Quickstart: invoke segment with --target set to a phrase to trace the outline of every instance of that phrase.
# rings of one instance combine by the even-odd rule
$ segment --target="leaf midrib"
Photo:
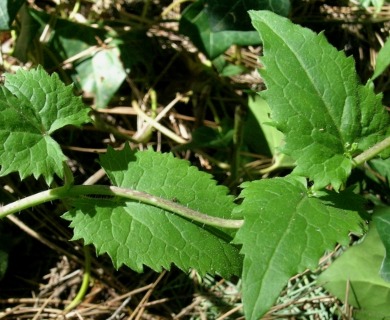
[[[280,243],[284,242],[285,239],[287,235],[287,232],[283,232],[282,236],[279,239],[274,247],[274,249],[270,254],[270,258],[263,273],[262,279],[269,279],[268,273],[271,271],[271,265],[275,265],[274,264],[273,262],[278,255],[276,254],[278,250],[281,246]],[[295,216],[298,215],[297,210],[295,210],[290,217],[287,227],[283,230],[288,230],[289,226],[291,226]],[[296,207],[298,207],[302,201],[307,200],[307,199],[308,198],[304,197],[297,203]],[[257,309],[259,307],[257,307],[253,309]],[[280,193],[279,196],[281,196]],[[293,195],[295,194],[294,192]]]

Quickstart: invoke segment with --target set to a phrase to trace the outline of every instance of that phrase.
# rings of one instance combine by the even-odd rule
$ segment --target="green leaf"
[[[248,71],[248,70],[245,66],[228,63],[219,73],[221,77],[231,77],[237,75],[242,74]]]
[[[28,6],[22,6],[18,13],[18,20],[20,27],[18,35],[15,41],[13,52],[13,56],[14,56],[21,61],[26,63],[31,61],[32,57],[35,64],[44,66],[38,57],[42,57],[42,50],[39,41],[33,41],[36,39],[42,34],[42,30],[39,30],[39,25],[33,18],[30,13]]]
[[[390,64],[390,36],[386,41],[384,45],[379,52],[376,59],[376,64],[374,73],[372,77],[372,80],[374,80],[388,68]]]
[[[388,282],[390,282],[390,208],[388,207],[377,210],[373,218],[377,229],[377,231],[385,248],[385,256],[382,263],[380,273],[381,277]]]
[[[21,179],[33,174],[36,179],[42,174],[48,184],[51,184],[54,174],[63,177],[63,167],[62,163],[66,158],[59,146],[50,136],[55,131],[67,125],[77,125],[90,121],[88,110],[82,103],[80,98],[73,95],[72,86],[66,86],[61,82],[56,74],[50,76],[39,66],[36,70],[18,70],[16,74],[7,74],[4,85],[0,91],[0,163],[1,167],[0,176],[6,175],[12,172],[18,172]]]
[[[266,169],[267,172],[278,169],[283,168],[290,168],[294,167],[294,162],[291,158],[280,152],[280,150],[284,142],[284,135],[273,126],[270,117],[271,110],[269,106],[265,100],[260,97],[257,94],[254,98],[249,98],[248,108],[249,106],[250,114],[248,115],[253,115],[255,118],[259,127],[264,135],[273,158],[273,162],[272,166]],[[252,125],[246,126],[246,135],[258,143],[261,142],[258,134],[254,134]],[[263,151],[258,150],[259,153],[262,153]]]
[[[201,148],[212,148],[226,150],[231,145],[233,137],[233,130],[229,127],[223,127],[221,133],[216,129],[204,126],[194,129],[192,133],[192,137],[191,141],[174,149],[181,150]]]
[[[123,82],[126,77],[126,73],[123,67],[123,65],[119,58],[120,54],[118,47],[112,47],[114,48],[105,49],[98,52],[87,62],[81,63],[76,69],[80,78],[80,82],[83,89],[86,93],[93,94],[95,97],[95,105],[97,109],[106,108],[108,104]]]
[[[284,15],[288,14],[290,7],[290,0],[226,0],[222,1],[214,0],[198,0],[186,8],[182,15],[180,22],[180,32],[189,37],[195,45],[211,59],[216,58],[234,44],[244,46],[258,44],[259,40],[258,34],[254,31],[247,13],[248,9],[269,9]]]
[[[359,84],[352,58],[346,58],[344,53],[338,51],[327,42],[323,34],[317,35],[310,30],[294,24],[287,19],[267,11],[250,12],[252,23],[259,32],[264,46],[264,55],[261,59],[264,67],[260,72],[268,89],[262,93],[272,110],[271,117],[278,129],[284,133],[286,142],[283,152],[295,158],[297,166],[294,171],[298,175],[307,177],[314,181],[314,188],[320,189],[331,183],[337,191],[344,184],[353,166],[352,157],[358,152],[366,149],[384,138],[389,126],[389,117],[381,103],[381,96],[376,96],[371,88]]]
[[[270,117],[271,110],[269,106],[265,100],[257,95],[252,98],[249,98],[248,106],[250,111],[254,116],[262,130],[269,147],[271,153],[274,157],[278,155],[278,150],[281,146],[284,139],[284,135],[273,126]],[[251,130],[248,128],[249,132]]]
[[[390,311],[389,296],[390,298],[390,283],[385,281],[380,277],[379,272],[385,251],[374,223],[371,223],[369,230],[362,243],[361,243],[350,248],[344,253],[323,272],[317,280],[318,284],[323,286],[340,300],[345,301],[347,287],[348,289],[348,303],[356,308],[354,314],[354,319],[361,320],[378,320],[389,319]]]
[[[358,213],[361,203],[360,198],[346,190],[343,194],[328,193],[320,198],[310,197],[307,192],[305,179],[299,180],[295,177],[285,177],[244,183],[240,197],[244,199],[242,205],[238,207],[237,213],[244,217],[244,225],[237,233],[234,242],[242,245],[241,253],[245,254],[243,268],[243,298],[246,317],[250,319],[260,319],[272,306],[290,277],[309,268],[315,268],[320,258],[327,249],[332,249],[337,242],[347,245],[349,241],[348,231],[361,232],[360,224],[362,220]]]
[[[9,30],[11,27],[16,15],[21,7],[25,1],[26,0],[2,0],[0,3],[0,30]]]
[[[96,246],[98,254],[108,253],[117,268],[123,264],[139,272],[143,271],[143,264],[159,272],[162,268],[169,269],[172,263],[186,271],[193,267],[202,274],[208,273],[218,273],[224,276],[241,273],[242,259],[237,248],[229,243],[232,238],[230,234],[220,229],[202,226],[169,212],[156,207],[136,202],[121,203],[116,200],[92,199],[84,199],[74,202],[75,209],[66,214],[65,218],[72,221],[71,225],[74,229],[74,239],[83,238],[86,244],[92,243]],[[162,154],[151,151],[135,152],[128,147],[121,151],[108,150],[107,154],[101,156],[100,161],[114,185],[138,190],[179,203],[198,211],[213,216],[230,218],[234,207],[233,198],[227,195],[227,188],[217,185],[211,176],[192,167],[185,161],[174,158],[171,154]]]
[[[39,24],[41,29],[36,33],[41,34],[43,29],[47,24],[52,23],[55,27],[55,31],[52,36],[45,45],[45,50],[51,53],[45,58],[46,68],[56,66],[61,62],[79,55],[80,58],[73,62],[75,72],[72,74],[74,82],[80,85],[85,92],[93,97],[96,108],[105,108],[118,90],[126,76],[125,65],[130,68],[130,62],[140,61],[138,49],[133,49],[132,52],[128,52],[130,46],[138,45],[144,48],[149,46],[149,41],[140,41],[148,38],[142,32],[129,32],[132,37],[126,33],[125,40],[131,39],[132,43],[124,43],[116,39],[117,34],[108,34],[107,31],[101,28],[96,28],[62,19],[57,19],[53,22],[52,16],[48,14],[34,10],[29,10],[29,14],[33,17],[33,22]],[[115,38],[105,47],[99,44],[98,40],[99,38],[102,42],[109,38]],[[120,49],[128,49],[124,54],[126,57],[123,64],[121,60],[121,53]],[[140,43],[134,43],[137,38]],[[145,55],[149,56],[149,52]]]
[[[372,177],[377,181],[379,181],[378,176],[383,179],[385,179],[387,186],[390,186],[390,158],[386,159],[374,159],[370,161],[369,162],[369,166],[377,173]],[[367,172],[370,173],[370,172],[371,171]]]

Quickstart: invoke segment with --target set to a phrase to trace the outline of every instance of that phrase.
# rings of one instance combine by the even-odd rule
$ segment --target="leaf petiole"
[[[115,196],[151,205],[177,214],[188,219],[212,226],[225,228],[238,229],[243,225],[243,220],[239,220],[225,219],[208,215],[189,208],[176,202],[172,201],[143,192],[131,189],[112,186],[100,185],[81,185],[71,186],[65,185],[65,186],[44,191],[6,205],[0,208],[0,219],[6,216],[43,203],[50,201],[67,198],[77,198],[83,195],[92,195]]]
[[[390,137],[388,137],[363,152],[354,158],[353,159],[353,163],[354,167],[356,167],[373,158],[379,154],[381,152],[390,147]]]
[[[65,186],[61,187],[40,192],[22,199],[15,201],[4,206],[0,206],[0,219],[1,219],[11,214],[16,213],[29,208],[51,201],[60,199],[61,191],[69,188],[66,184]]]

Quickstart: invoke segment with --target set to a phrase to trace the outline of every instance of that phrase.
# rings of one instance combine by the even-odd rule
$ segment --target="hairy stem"
[[[154,196],[145,192],[112,186],[98,185],[77,185],[72,187],[66,186],[44,191],[39,193],[11,203],[0,208],[0,219],[6,216],[37,205],[50,201],[67,198],[76,198],[85,195],[117,196],[123,198],[154,206],[174,213],[189,219],[195,221],[208,225],[225,228],[239,229],[243,224],[243,220],[239,220],[225,219],[204,214],[172,201],[162,198]]]
[[[0,206],[0,220],[8,215],[19,212],[26,209],[37,206],[37,205],[41,204],[61,198],[61,191],[66,189],[69,187],[67,186],[54,189],[43,191],[22,199],[15,201],[4,206]]]
[[[93,194],[100,195],[106,195],[117,196],[128,199],[137,201],[157,207],[175,213],[179,215],[195,221],[209,225],[226,228],[239,228],[243,225],[243,220],[234,220],[215,217],[204,214],[180,204],[166,199],[154,196],[145,192],[124,188],[112,186],[95,185],[93,186],[74,186],[69,191],[69,195],[89,195]]]
[[[390,137],[387,137],[387,138],[381,141],[365,151],[357,156],[353,159],[354,165],[356,167],[362,164],[378,155],[381,152],[386,149],[390,147]]]

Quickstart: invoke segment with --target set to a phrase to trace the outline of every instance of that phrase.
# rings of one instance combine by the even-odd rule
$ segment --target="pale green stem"
[[[37,205],[50,201],[66,198],[76,198],[82,195],[96,195],[115,196],[140,202],[172,212],[189,219],[195,221],[208,225],[225,228],[239,229],[243,224],[243,220],[239,220],[225,219],[204,214],[173,201],[162,198],[140,191],[112,186],[98,185],[78,185],[76,186],[69,186],[61,187],[45,191],[39,193],[11,203],[0,208],[0,219],[6,216]]]
[[[74,6],[72,11],[69,16],[69,20],[73,20],[79,10],[81,5],[81,1],[80,0],[76,0],[76,2]]]
[[[89,248],[86,246],[84,246],[84,251],[85,261],[83,277],[82,283],[80,288],[77,294],[70,304],[66,307],[64,311],[68,312],[72,310],[78,305],[82,302],[88,290],[90,281],[91,269],[91,254]]]
[[[69,187],[61,187],[59,188],[53,189],[40,192],[25,198],[16,201],[8,204],[4,206],[0,206],[0,220],[10,214],[16,213],[29,208],[34,207],[40,204],[51,201],[61,198],[59,190],[61,189],[63,190]]]
[[[353,159],[354,166],[356,167],[362,164],[378,155],[381,152],[390,147],[390,137],[387,137],[387,138],[381,141],[365,151],[354,158]]]

